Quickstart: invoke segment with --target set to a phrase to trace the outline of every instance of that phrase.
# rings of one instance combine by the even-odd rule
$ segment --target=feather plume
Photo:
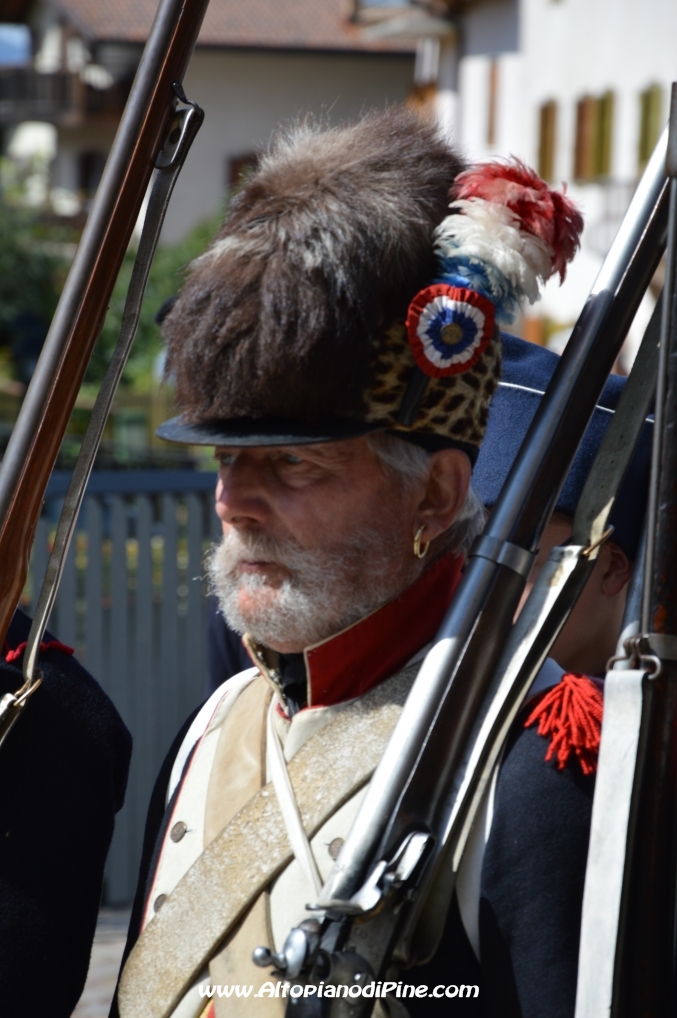
[[[457,254],[439,260],[440,273],[435,282],[445,283],[449,285],[468,288],[480,293],[494,304],[496,320],[502,324],[511,324],[521,309],[522,297],[500,271],[492,264],[461,254]]]
[[[567,264],[574,256],[580,245],[580,237],[583,227],[583,219],[574,202],[566,196],[565,189],[559,191],[552,189],[531,169],[517,158],[480,164],[458,175],[453,183],[450,194],[453,201],[480,199],[509,209],[518,219],[522,230],[540,240],[552,253],[552,265],[550,275],[558,271],[561,282],[565,277]]]
[[[517,216],[508,208],[479,198],[455,201],[452,207],[462,214],[453,214],[445,219],[435,231],[435,254],[448,258],[458,254],[495,266],[518,292],[517,299],[527,298],[532,304],[539,297],[539,280],[545,281],[551,273],[552,258],[551,252],[544,242],[534,235],[522,231]]]

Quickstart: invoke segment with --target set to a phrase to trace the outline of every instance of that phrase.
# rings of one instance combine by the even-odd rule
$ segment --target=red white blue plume
[[[539,299],[540,285],[557,272],[563,282],[567,265],[579,247],[583,221],[578,209],[563,191],[553,190],[521,161],[516,159],[478,164],[457,177],[451,191],[450,214],[439,224],[434,235],[434,247],[440,271],[433,284],[418,293],[410,305],[407,320],[408,338],[418,366],[427,376],[438,377],[465,372],[476,363],[494,335],[495,320],[508,325],[525,305]]]
[[[583,220],[577,208],[564,192],[552,189],[532,170],[516,159],[480,164],[457,176],[452,189],[451,213],[435,230],[435,251],[440,261],[440,282],[469,287],[481,293],[494,303],[498,321],[509,323],[527,302],[533,303],[538,299],[540,285],[557,272],[564,281],[567,264],[579,248]]]

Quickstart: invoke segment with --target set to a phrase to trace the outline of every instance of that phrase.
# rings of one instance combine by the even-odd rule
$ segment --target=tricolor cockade
[[[439,378],[471,369],[493,337],[496,322],[508,325],[527,303],[533,303],[539,297],[539,285],[558,272],[563,282],[567,265],[578,247],[583,220],[574,203],[561,191],[553,190],[534,172],[517,159],[479,164],[456,177],[452,190],[451,212],[435,230],[434,245],[440,272],[433,284],[418,292],[410,304],[407,319],[408,338],[418,367],[427,375]]]

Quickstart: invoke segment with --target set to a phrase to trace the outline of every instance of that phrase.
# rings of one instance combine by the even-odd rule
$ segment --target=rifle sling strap
[[[592,814],[590,841],[584,890],[575,1018],[610,1014],[614,988],[615,950],[622,900],[626,861],[627,840],[642,718],[644,669],[609,670],[605,679],[604,710],[598,768]]]
[[[169,1018],[182,997],[251,904],[292,859],[292,850],[271,782],[257,793],[200,855],[146,927],[129,956],[120,979],[118,1002],[120,1018]],[[325,822],[371,778],[401,713],[402,707],[420,665],[419,661],[351,703],[305,743],[287,766],[308,838],[312,838]]]

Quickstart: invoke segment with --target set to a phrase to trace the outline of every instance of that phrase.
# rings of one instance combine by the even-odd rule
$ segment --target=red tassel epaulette
[[[559,770],[565,767],[572,754],[576,756],[584,775],[592,775],[597,768],[603,710],[603,696],[596,683],[586,676],[574,673],[566,673],[558,684],[544,694],[526,720],[524,727],[529,727],[538,722],[538,734],[551,740],[545,759],[549,761],[555,756]]]
[[[47,650],[58,650],[68,655],[74,655],[74,649],[56,640],[49,641],[40,643],[40,651],[43,652]],[[12,663],[22,656],[27,646],[27,641],[23,641],[16,648],[6,651],[5,659],[8,663]]]

